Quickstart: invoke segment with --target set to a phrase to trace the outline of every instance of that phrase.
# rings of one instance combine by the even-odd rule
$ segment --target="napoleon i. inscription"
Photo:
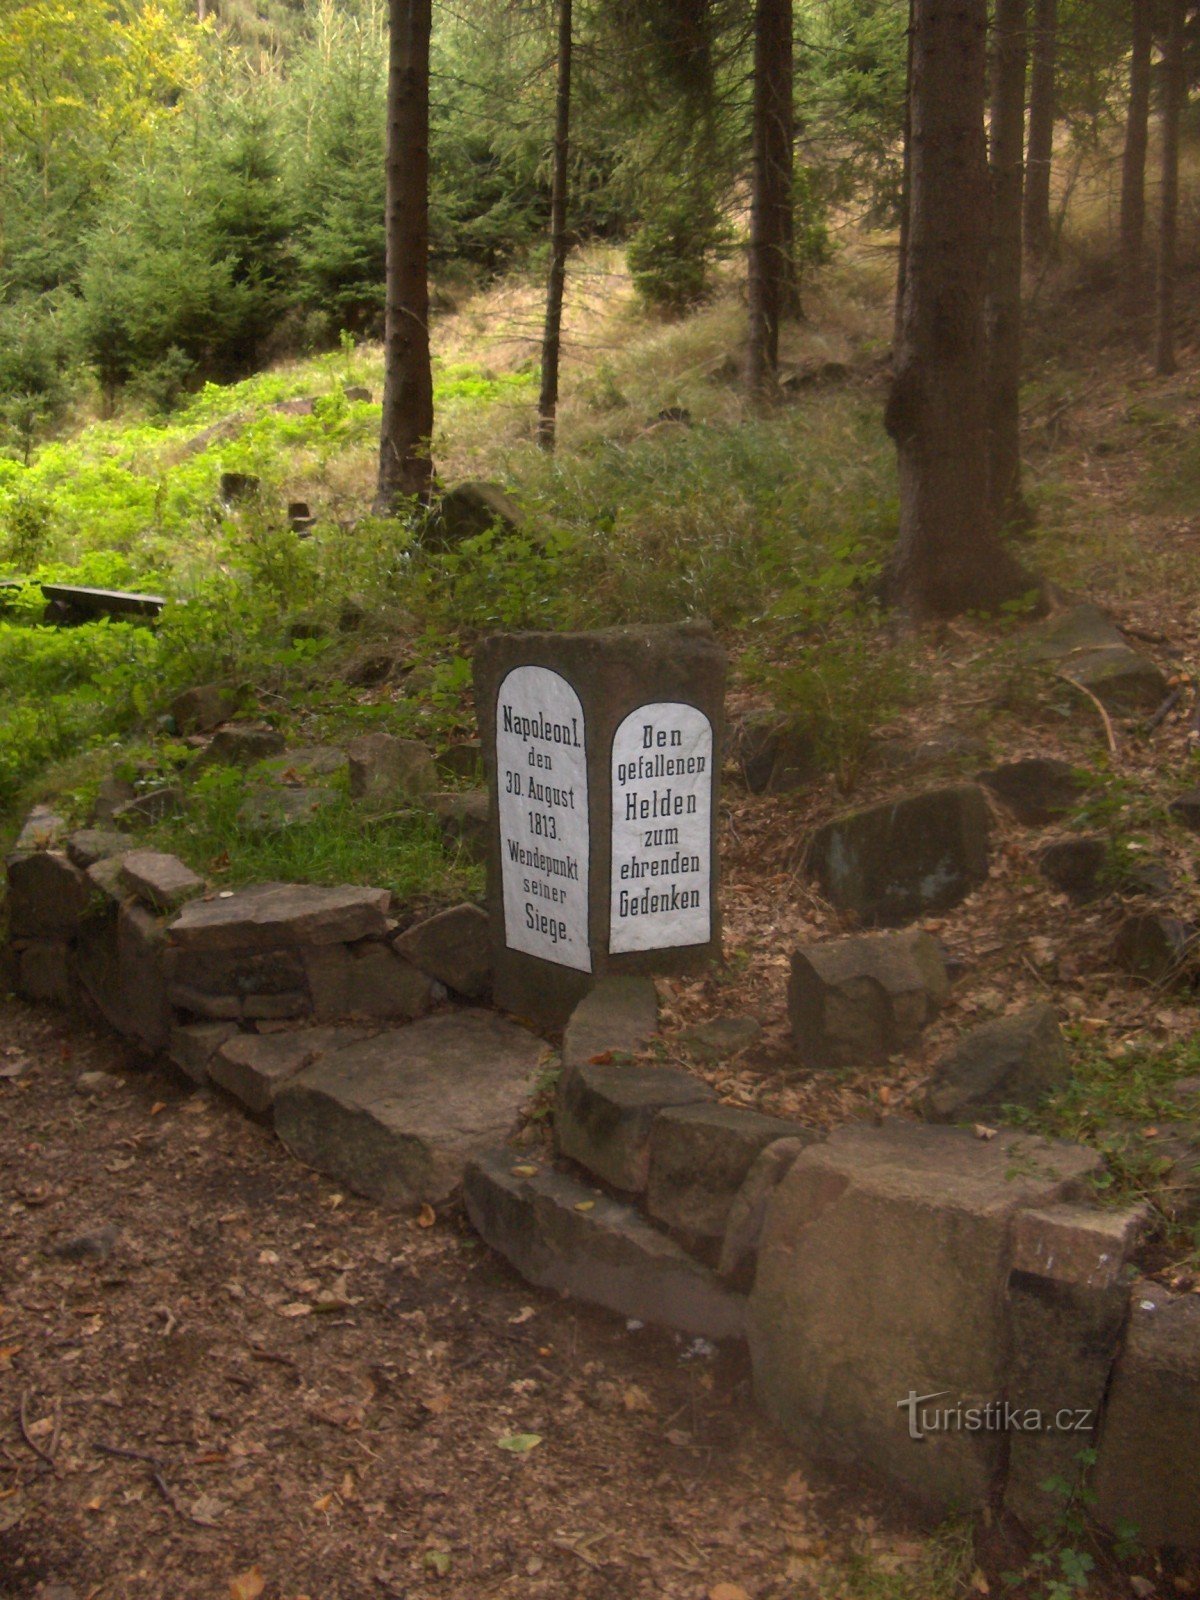
[[[494,636],[482,643],[475,660],[476,701],[490,794],[489,906],[492,922],[496,1004],[550,1026],[560,1025],[597,976],[607,974],[697,971],[721,952],[715,832],[726,662],[723,650],[705,623],[569,634],[533,633]]]

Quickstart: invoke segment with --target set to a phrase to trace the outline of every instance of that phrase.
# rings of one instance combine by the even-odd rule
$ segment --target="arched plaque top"
[[[505,937],[506,947],[587,973],[592,970],[588,923],[589,839],[585,720],[579,696],[565,677],[549,668],[525,664],[510,671],[499,685],[496,706],[496,764]]]
[[[652,702],[638,708],[623,720],[614,736],[611,761],[612,831],[609,951],[615,953],[675,948],[707,943],[711,937],[713,732],[709,718],[695,706],[682,702]]]

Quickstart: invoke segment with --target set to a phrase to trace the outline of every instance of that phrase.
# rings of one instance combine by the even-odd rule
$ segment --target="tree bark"
[[[555,444],[559,381],[562,313],[568,248],[567,221],[568,210],[570,109],[572,62],[572,0],[560,0],[559,17],[555,125],[550,228],[551,257],[544,328],[537,433],[537,441],[544,450],[552,451]]]
[[[395,513],[406,499],[428,500],[432,481],[431,437],[433,426],[433,400],[429,342],[428,246],[429,86],[431,0],[389,0],[389,69],[387,115],[387,142],[385,367],[378,488],[375,508],[382,514]]]
[[[1050,185],[1055,115],[1055,88],[1057,37],[1057,0],[1035,0],[1030,83],[1028,144],[1024,193],[1024,243],[1026,252],[1035,259],[1042,259],[1049,253],[1052,241],[1050,202]]]
[[[1120,275],[1122,308],[1128,316],[1138,316],[1145,308],[1146,286],[1144,233],[1145,229],[1145,172],[1148,142],[1153,26],[1152,0],[1132,0],[1132,46],[1130,70],[1130,86],[1124,141],[1120,211]]]
[[[910,220],[911,180],[911,109],[913,68],[914,0],[909,0],[906,39],[906,80],[903,137],[902,170],[896,287],[893,322],[893,349],[898,349],[901,332],[905,287]]]
[[[984,119],[987,0],[915,0],[911,113],[911,204],[904,300],[895,376],[884,420],[899,449],[900,528],[884,584],[888,598],[916,620],[996,607],[1029,591],[1035,585],[994,536],[989,511],[985,307],[988,248],[988,179]]]
[[[1162,376],[1177,371],[1175,351],[1175,293],[1178,186],[1179,129],[1186,92],[1184,53],[1184,34],[1187,0],[1170,0],[1168,35],[1164,51],[1164,89],[1162,119],[1161,189],[1158,252],[1155,355],[1155,371]]]
[[[991,228],[986,316],[988,349],[989,494],[993,523],[1000,529],[1028,522],[1028,511],[1022,497],[1019,429],[1022,319],[1022,212],[1027,0],[996,0],[993,28],[990,134]]]
[[[793,169],[792,0],[757,0],[755,22],[753,169],[749,259],[749,331],[746,380],[752,395],[768,396],[775,391],[778,370],[779,328],[788,295]]]

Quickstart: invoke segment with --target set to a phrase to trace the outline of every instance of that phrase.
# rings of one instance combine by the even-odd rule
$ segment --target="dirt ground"
[[[453,1213],[425,1227],[357,1200],[291,1161],[269,1132],[220,1097],[192,1090],[76,1022],[0,1000],[0,1596],[89,1599],[251,1596],[349,1600],[514,1594],[584,1600],[653,1596],[726,1600],[841,1593],[833,1553],[867,1548],[888,1565],[912,1560],[921,1548],[894,1510],[816,1476],[754,1415],[743,1357],[644,1330],[527,1288],[486,1251]],[[110,1074],[90,1089],[81,1074]]]

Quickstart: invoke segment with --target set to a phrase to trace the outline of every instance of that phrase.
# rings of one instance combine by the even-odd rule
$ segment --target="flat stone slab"
[[[360,1032],[325,1027],[267,1035],[236,1033],[224,1040],[208,1063],[208,1076],[255,1115],[266,1114],[283,1085],[325,1054],[356,1042],[362,1037]]]
[[[211,1021],[174,1026],[170,1032],[167,1049],[168,1057],[181,1072],[194,1083],[203,1086],[209,1081],[209,1066],[217,1050],[229,1039],[239,1032],[235,1021]]]
[[[856,911],[868,924],[897,925],[927,913],[952,908],[988,878],[990,814],[983,790],[976,784],[961,784],[889,800],[839,816],[816,832],[809,848],[809,863],[825,898],[838,909]]]
[[[1110,712],[1120,713],[1155,709],[1167,692],[1166,679],[1154,662],[1130,646],[1108,616],[1092,603],[1081,603],[1041,623],[1026,637],[1024,652],[1027,660],[1054,665],[1062,676],[1073,679],[1091,691]]]
[[[87,870],[101,861],[114,859],[128,853],[132,847],[129,837],[114,830],[88,828],[79,830],[71,834],[66,841],[67,854],[72,863],[82,870]]]
[[[734,1201],[755,1159],[766,1146],[786,1137],[810,1142],[818,1136],[794,1123],[735,1106],[706,1103],[669,1108],[658,1116],[651,1129],[649,1173],[646,1202],[650,1216],[665,1226],[696,1238],[720,1243],[723,1236]]]
[[[501,1149],[474,1158],[466,1168],[464,1190],[469,1218],[480,1235],[530,1283],[564,1292],[622,1315],[713,1339],[740,1338],[744,1333],[745,1302],[633,1209],[514,1151]]]
[[[963,1034],[947,1057],[937,1064],[924,1111],[931,1121],[978,1121],[999,1116],[1005,1104],[1032,1106],[1047,1093],[1064,1083],[1069,1074],[1069,1056],[1054,1007],[1041,1003],[1019,1013],[984,1023]]]
[[[170,940],[177,949],[195,951],[289,947],[350,942],[367,937],[382,938],[387,931],[387,911],[390,899],[388,890],[345,886],[329,888],[294,884],[264,884],[206,901],[192,901],[170,925]]]
[[[653,980],[642,977],[609,977],[600,980],[572,1011],[564,1033],[563,1054],[564,1065],[568,1068],[589,1062],[594,1057],[609,1053],[632,1054],[645,1047],[658,1031],[658,999]]]
[[[715,1100],[715,1093],[705,1082],[677,1069],[656,1065],[595,1060],[564,1067],[555,1103],[555,1130],[560,1150],[603,1181],[620,1190],[639,1191],[645,1189],[649,1177],[651,1132],[658,1116],[665,1108]]]
[[[1014,1220],[1020,1211],[1071,1198],[1102,1162],[1097,1152],[1009,1131],[984,1141],[963,1130],[894,1121],[877,1128],[851,1125],[801,1152],[769,1200],[749,1314],[749,1334],[757,1394],[767,1413],[807,1449],[870,1467],[937,1512],[986,1502],[1002,1461],[1003,1440],[997,1432],[943,1429],[912,1437],[907,1397],[938,1395],[946,1408],[1004,1397],[1008,1340],[1005,1301]]]
[[[412,1020],[428,1012],[434,990],[431,978],[397,953],[384,941],[368,940],[352,945],[323,945],[304,954],[303,959],[315,1017],[323,1019],[358,1016],[390,1020]]]
[[[173,855],[151,850],[133,850],[125,852],[120,860],[119,879],[126,890],[162,912],[176,909],[205,890],[205,881]]]
[[[282,1087],[274,1101],[275,1127],[282,1141],[300,1160],[371,1199],[398,1205],[443,1201],[459,1186],[466,1160],[509,1136],[531,1091],[531,1082],[546,1049],[539,1037],[486,1011],[446,1012],[329,1053]]]
[[[393,940],[393,949],[420,970],[468,999],[480,999],[490,991],[492,976],[492,945],[489,918],[477,905],[465,903],[441,912],[412,926]]]

